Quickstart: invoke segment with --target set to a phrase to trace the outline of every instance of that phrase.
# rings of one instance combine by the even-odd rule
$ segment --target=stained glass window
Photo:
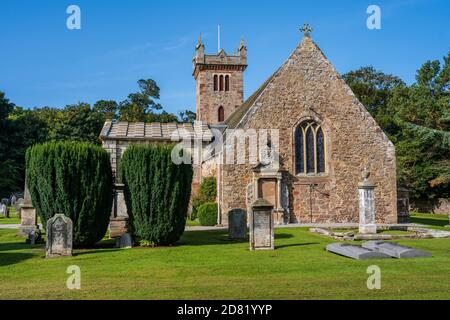
[[[323,130],[318,123],[311,121],[304,121],[295,129],[295,165],[296,173],[299,174],[312,175],[325,173],[326,169],[325,160],[325,142]]]

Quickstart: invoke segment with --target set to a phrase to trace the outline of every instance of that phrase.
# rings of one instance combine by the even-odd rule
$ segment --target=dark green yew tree
[[[90,246],[101,240],[106,233],[110,217],[113,197],[112,182],[112,172],[108,153],[100,147],[88,143],[72,142],[51,142],[30,147],[26,154],[26,177],[33,204],[45,225],[46,221],[56,214],[61,213],[71,218],[73,222],[74,232],[74,245],[79,246]]]
[[[173,145],[161,145],[134,145],[127,149],[120,162],[120,176],[125,186],[125,197],[128,213],[130,217],[129,225],[136,239],[156,245],[170,245],[179,240],[184,231],[191,190],[191,185],[193,173],[192,165],[188,164],[175,165],[172,161],[171,156]]]

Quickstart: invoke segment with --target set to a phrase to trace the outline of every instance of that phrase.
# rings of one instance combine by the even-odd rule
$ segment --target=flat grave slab
[[[397,259],[404,258],[412,258],[429,257],[433,256],[428,252],[424,251],[413,248],[400,245],[396,243],[392,243],[380,241],[368,241],[361,246],[366,249],[371,250],[375,252],[383,253]]]
[[[391,258],[390,256],[384,253],[369,250],[360,246],[346,244],[340,243],[329,244],[326,248],[326,251],[350,258],[359,260],[374,259],[380,259]]]

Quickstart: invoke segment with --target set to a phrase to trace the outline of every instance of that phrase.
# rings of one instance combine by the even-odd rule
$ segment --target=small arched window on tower
[[[218,75],[214,75],[213,79],[214,91],[218,91]]]
[[[218,122],[220,123],[224,122],[225,119],[223,118],[225,117],[224,114],[224,109],[221,105],[218,110]]]
[[[230,84],[229,79],[230,81],[229,77],[230,79],[229,75],[226,75],[225,78],[225,90],[227,93],[230,89]]]
[[[219,80],[219,91],[224,91],[224,76],[222,75],[220,75]]]
[[[320,125],[313,121],[304,121],[295,129],[295,159],[296,173],[300,175],[316,175],[325,173],[325,146],[323,129]]]

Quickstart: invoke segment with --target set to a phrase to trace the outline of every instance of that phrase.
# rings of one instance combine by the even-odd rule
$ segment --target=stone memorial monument
[[[133,241],[132,237],[130,233],[126,233],[117,238],[116,236],[116,247],[119,248],[125,249],[129,249],[133,247]]]
[[[367,179],[370,177],[370,172],[365,168],[362,174],[363,181],[358,184],[359,192],[359,234],[377,234],[377,228],[375,222],[375,207],[374,190],[375,186]]]
[[[273,207],[271,203],[264,199],[260,198],[255,201],[252,205],[252,208],[250,216],[250,250],[274,250],[274,230]]]
[[[53,217],[47,221],[46,236],[47,236],[46,245],[46,258],[68,256],[72,256],[73,244],[73,224],[71,219],[62,214],[58,214]]]
[[[246,239],[247,235],[247,214],[245,210],[241,209],[233,209],[229,211],[228,220],[229,238],[232,239]]]
[[[27,237],[31,231],[39,229],[39,227],[37,224],[37,216],[36,209],[32,206],[31,196],[26,183],[25,181],[25,185],[24,202],[20,207],[20,212],[21,224],[19,228],[19,236],[23,236]]]

